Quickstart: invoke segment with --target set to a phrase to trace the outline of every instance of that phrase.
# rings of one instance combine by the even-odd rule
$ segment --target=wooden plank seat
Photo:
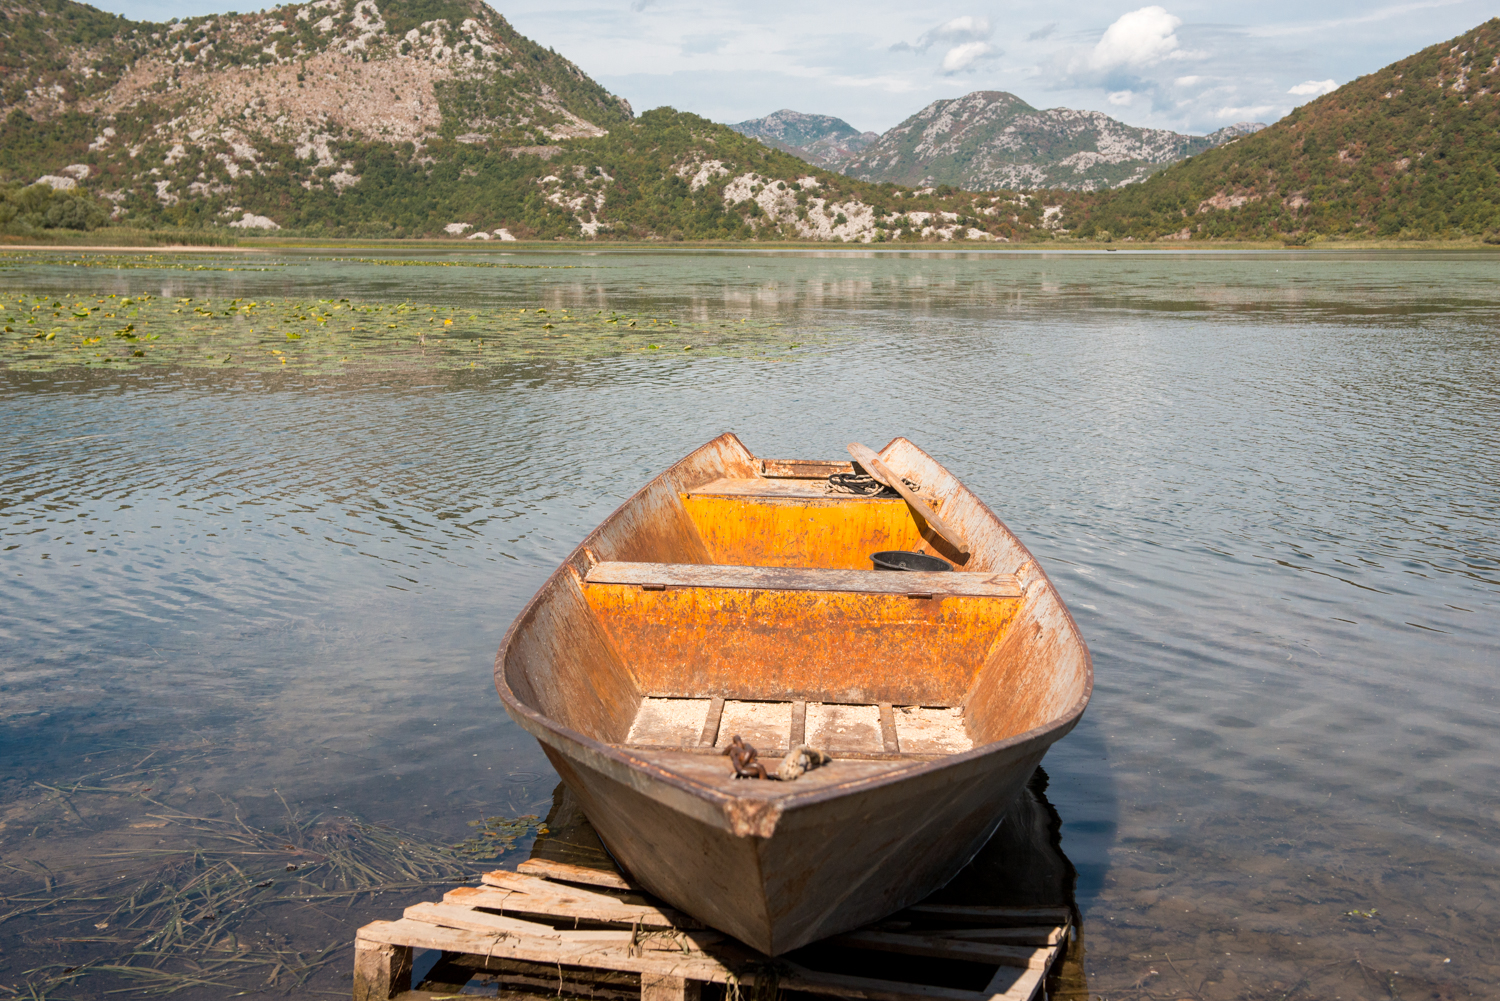
[[[633,585],[648,589],[683,588],[713,588],[813,592],[835,592],[932,597],[966,597],[1019,598],[1023,594],[1015,574],[980,572],[910,572],[790,567],[624,562],[607,561],[594,564],[585,576],[585,583],[601,585]]]

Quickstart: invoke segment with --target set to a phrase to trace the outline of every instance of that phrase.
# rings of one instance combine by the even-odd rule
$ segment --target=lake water
[[[1474,253],[561,253],[426,255],[459,267],[396,268],[308,254],[158,257],[144,267],[74,267],[68,255],[3,261],[0,289],[14,296],[321,297],[475,310],[621,311],[717,328],[744,320],[761,330],[728,352],[550,350],[458,371],[413,360],[345,372],[176,367],[8,369],[0,378],[0,985],[50,984],[55,998],[181,983],[77,967],[161,965],[206,997],[237,977],[346,993],[353,928],[435,893],[402,888],[265,909],[234,940],[198,932],[222,956],[292,955],[282,970],[122,957],[145,936],[107,885],[183,885],[201,838],[240,838],[272,865],[334,866],[303,843],[388,828],[439,849],[475,835],[471,820],[549,813],[557,780],[533,741],[503,715],[490,675],[509,620],[577,540],[655,473],[725,429],[766,457],[841,458],[845,442],[911,437],[986,499],[1048,569],[1094,652],[1097,688],[1084,720],[1044,761],[1083,928],[1059,992],[1067,997],[1348,998],[1500,997],[1500,256]],[[482,845],[463,858],[515,860],[536,829],[520,824],[510,852]]]

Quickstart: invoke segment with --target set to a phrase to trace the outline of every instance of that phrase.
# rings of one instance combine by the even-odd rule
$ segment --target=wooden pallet
[[[700,1001],[704,984],[730,985],[737,995],[747,989],[768,1001],[779,990],[867,1001],[1033,1001],[1070,938],[1070,914],[1066,908],[919,905],[874,924],[772,959],[654,900],[618,873],[532,858],[513,871],[484,873],[480,885],[455,888],[439,902],[409,906],[400,920],[371,922],[357,932],[354,980],[354,1001],[390,1001],[410,991],[413,949],[442,950],[453,994],[471,974],[482,974],[512,989],[542,989],[616,1001],[634,996],[638,977],[640,1001]],[[856,969],[865,967],[871,953],[902,955],[898,979],[887,979],[846,973],[854,956]],[[411,998],[436,996],[413,991]]]

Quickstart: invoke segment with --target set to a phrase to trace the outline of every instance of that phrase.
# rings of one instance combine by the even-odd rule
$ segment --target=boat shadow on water
[[[1072,937],[1047,982],[1047,998],[1088,998],[1084,961],[1084,936],[1075,899],[1076,870],[1061,847],[1061,819],[1046,795],[1048,774],[1040,767],[1011,804],[994,836],[953,880],[925,900],[922,904],[1009,907],[1061,907],[1072,913]],[[503,993],[531,988],[544,993],[626,1001],[639,997],[634,975],[549,969],[548,974],[528,977],[522,968],[495,977],[482,973],[463,984],[471,971],[451,967],[436,950],[417,955],[412,978],[419,990],[456,990],[487,993],[487,988]],[[785,955],[787,960],[825,972],[921,983],[972,991],[981,990],[994,972],[992,965],[933,960],[902,954],[815,944]],[[530,851],[529,858],[610,872],[620,871],[567,786],[560,782],[554,790],[551,810]],[[739,993],[722,985],[704,984],[702,1001],[724,1001],[728,995],[758,993],[750,987]],[[799,992],[782,991],[787,998],[804,998]]]

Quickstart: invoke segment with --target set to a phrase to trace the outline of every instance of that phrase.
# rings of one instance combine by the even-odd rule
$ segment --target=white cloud
[[[959,41],[988,39],[992,35],[993,30],[987,18],[965,15],[951,20],[929,31],[922,36],[925,45],[930,45],[937,41]]]
[[[1088,66],[1098,72],[1149,66],[1167,58],[1180,57],[1181,51],[1175,31],[1183,22],[1160,6],[1149,6],[1123,15],[1112,24],[1087,57]]]
[[[1420,11],[1465,4],[1467,0],[1421,0],[1421,2],[1392,5],[1370,11],[1362,5],[1360,13],[1355,16],[1318,21],[1283,24],[1272,23],[1248,28],[1245,34],[1256,37],[1273,37],[1332,31],[1354,26],[1378,22]]]
[[[1190,75],[1176,78],[1173,82],[1173,86],[1184,87],[1192,87],[1198,85],[1204,78],[1196,75]]]
[[[1320,96],[1334,91],[1338,85],[1331,79],[1320,81],[1314,81],[1310,80],[1292,87],[1286,92],[1294,96],[1311,97]]]
[[[1214,117],[1222,121],[1234,122],[1238,121],[1263,120],[1275,111],[1277,119],[1286,113],[1286,111],[1277,112],[1273,105],[1261,105],[1250,107],[1227,107],[1216,109],[1213,113]]]
[[[1120,106],[1128,106],[1132,101],[1135,95],[1131,90],[1123,90],[1107,94],[1107,100],[1111,105]]]
[[[1123,14],[1111,23],[1094,45],[1066,48],[1053,55],[1050,70],[1043,70],[1051,79],[1053,89],[1100,88],[1108,92],[1132,91],[1137,95],[1154,95],[1154,103],[1161,104],[1164,81],[1154,80],[1151,68],[1170,61],[1201,58],[1207,53],[1184,49],[1176,33],[1184,21],[1160,6],[1152,5]]]
[[[963,43],[981,42],[989,39],[994,33],[988,18],[965,15],[953,19],[930,29],[918,37],[914,43],[900,42],[890,47],[894,51],[908,51],[925,52],[934,45],[940,43],[954,44],[959,43],[956,47],[961,48]]]
[[[950,75],[970,69],[978,62],[998,57],[1001,53],[989,43],[980,41],[965,43],[952,48],[946,53],[941,65],[942,74]]]
[[[1497,0],[1330,0],[1315,4],[1219,5],[1169,0],[1034,4],[963,1],[941,5],[875,0],[859,5],[819,3],[746,3],[741,0],[510,0],[498,5],[519,32],[557,50],[641,110],[665,104],[723,121],[743,121],[782,107],[839,116],[863,129],[886,130],[933,100],[981,88],[1011,91],[1036,106],[1101,110],[1133,124],[1201,134],[1250,116],[1220,117],[1217,109],[1272,107],[1259,121],[1314,98],[1286,93],[1303,81],[1349,81],[1434,43],[1459,35],[1495,15]],[[206,14],[226,8],[222,0],[87,0],[97,6],[159,21],[173,14]],[[1154,6],[1182,19],[1180,27],[1168,21],[1153,36],[1159,44],[1128,50],[1099,45],[1115,23],[1112,41],[1140,19],[1122,16]],[[1006,54],[947,76],[940,69],[949,50],[970,42],[987,42]],[[1158,62],[1099,71],[1089,59],[1108,65],[1110,53],[1138,61],[1156,51]],[[1135,95],[1129,107],[1111,105],[1106,95],[1128,90]],[[1196,84],[1173,84],[1184,75],[1202,75]],[[888,53],[892,43],[905,39],[905,53]],[[729,40],[715,51],[705,42],[713,37]]]

